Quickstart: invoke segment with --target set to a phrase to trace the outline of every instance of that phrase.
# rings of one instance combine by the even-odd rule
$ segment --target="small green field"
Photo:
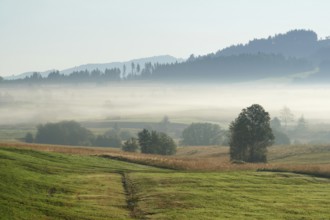
[[[219,171],[215,172],[207,171],[178,171],[162,169],[93,156],[45,152],[7,147],[0,147],[0,219],[329,219],[330,213],[330,183],[329,179],[289,173],[275,172],[237,171]]]

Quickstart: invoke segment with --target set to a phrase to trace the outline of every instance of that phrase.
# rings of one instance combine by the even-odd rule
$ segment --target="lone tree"
[[[266,162],[267,160],[266,154],[267,146],[269,146],[273,143],[274,137],[272,130],[270,126],[270,117],[268,112],[266,112],[262,106],[257,104],[255,104],[243,110],[238,116],[230,125],[230,138],[229,142],[230,148],[230,154],[231,160],[239,160],[249,162]]]
[[[286,130],[289,123],[294,121],[294,115],[289,108],[285,106],[280,112],[280,117],[283,122],[284,122],[285,128]]]
[[[168,132],[169,127],[171,122],[170,121],[168,116],[164,116],[160,123],[159,124],[159,131],[167,134]]]
[[[270,121],[270,126],[272,130],[274,137],[274,144],[277,145],[289,145],[291,143],[290,139],[286,133],[284,133],[282,127],[280,119],[279,119],[276,117]]]
[[[305,119],[303,115],[298,119],[297,123],[295,131],[296,129],[296,132],[305,132],[307,129],[307,121]]]

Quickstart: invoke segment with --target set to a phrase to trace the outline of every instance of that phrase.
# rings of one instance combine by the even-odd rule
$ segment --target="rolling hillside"
[[[329,208],[330,202],[329,179],[319,178],[296,174],[279,172],[256,172],[252,169],[243,171],[236,170],[217,172],[207,171],[199,172],[162,169],[94,156],[82,155],[90,150],[86,148],[72,148],[66,147],[67,153],[44,152],[25,149],[17,149],[25,147],[6,144],[1,144],[0,151],[0,181],[0,205],[1,219],[222,219],[226,218],[235,219],[325,219],[330,215]],[[56,151],[56,147],[44,146],[29,146],[41,150]],[[64,147],[57,147],[58,151]]]

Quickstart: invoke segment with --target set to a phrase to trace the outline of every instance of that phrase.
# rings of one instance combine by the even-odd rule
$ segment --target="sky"
[[[187,58],[190,54],[201,55],[211,53],[234,44],[245,43],[255,38],[261,38],[295,29],[308,29],[313,30],[322,38],[330,35],[329,20],[330,22],[330,0],[324,0],[0,0],[0,76],[6,76],[31,71],[43,71],[54,69],[60,70],[88,63],[103,63],[119,61],[127,61],[133,59],[159,55],[170,55],[180,58]]]

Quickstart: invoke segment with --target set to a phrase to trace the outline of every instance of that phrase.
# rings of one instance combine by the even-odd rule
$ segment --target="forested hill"
[[[144,75],[142,74],[140,78],[161,81],[184,81],[223,82],[238,82],[255,80],[273,77],[281,77],[296,73],[308,71],[312,70],[314,68],[312,63],[305,59],[287,58],[282,55],[268,54],[261,53],[257,54],[244,54],[228,56],[222,56],[218,57],[214,56],[207,56],[196,58],[191,58],[186,62],[182,63],[158,65],[150,75]]]
[[[277,35],[263,39],[255,39],[244,45],[242,44],[228,47],[215,53],[196,57],[192,55],[185,62],[158,63],[145,62],[143,66],[138,65],[133,62],[129,65],[131,68],[129,72],[118,68],[87,70],[76,70],[69,74],[64,74],[55,70],[46,77],[36,73],[24,79],[16,80],[2,80],[2,83],[13,83],[17,82],[22,83],[40,83],[44,82],[51,83],[81,83],[97,82],[99,83],[124,81],[136,81],[141,80],[145,81],[168,82],[213,82],[218,83],[252,81],[261,79],[281,77],[304,72],[312,72],[320,68],[321,71],[313,76],[321,80],[328,75],[329,71],[325,64],[329,63],[330,59],[330,38],[319,39],[316,33],[312,31],[302,30],[294,30],[286,33]],[[328,82],[329,77],[324,78]],[[309,78],[304,80],[308,82]]]
[[[226,56],[242,54],[255,54],[259,53],[276,54],[281,54],[287,57],[291,57],[304,58],[321,61],[327,58],[326,55],[329,55],[330,49],[330,38],[319,40],[317,35],[315,32],[308,30],[293,30],[283,34],[279,34],[272,37],[270,35],[268,38],[260,39],[255,39],[250,41],[246,44],[241,44],[228,47],[219,51],[215,53],[215,56]]]
[[[286,33],[277,35],[263,39],[255,39],[244,45],[243,44],[231,46],[217,52],[202,56],[196,57],[192,54],[187,61],[182,63],[158,65],[151,74],[143,78],[156,80],[189,80],[220,82],[235,82],[248,81],[260,79],[286,76],[302,72],[309,72],[319,67],[330,59],[330,38],[323,39],[319,39],[315,32],[307,30],[294,30]],[[327,74],[323,67],[321,77]]]
[[[322,61],[319,66],[319,70],[318,72],[307,77],[308,78],[296,79],[294,81],[294,83],[303,84],[329,84],[330,82],[330,60],[326,60],[328,61]],[[330,56],[329,57],[330,59]]]

